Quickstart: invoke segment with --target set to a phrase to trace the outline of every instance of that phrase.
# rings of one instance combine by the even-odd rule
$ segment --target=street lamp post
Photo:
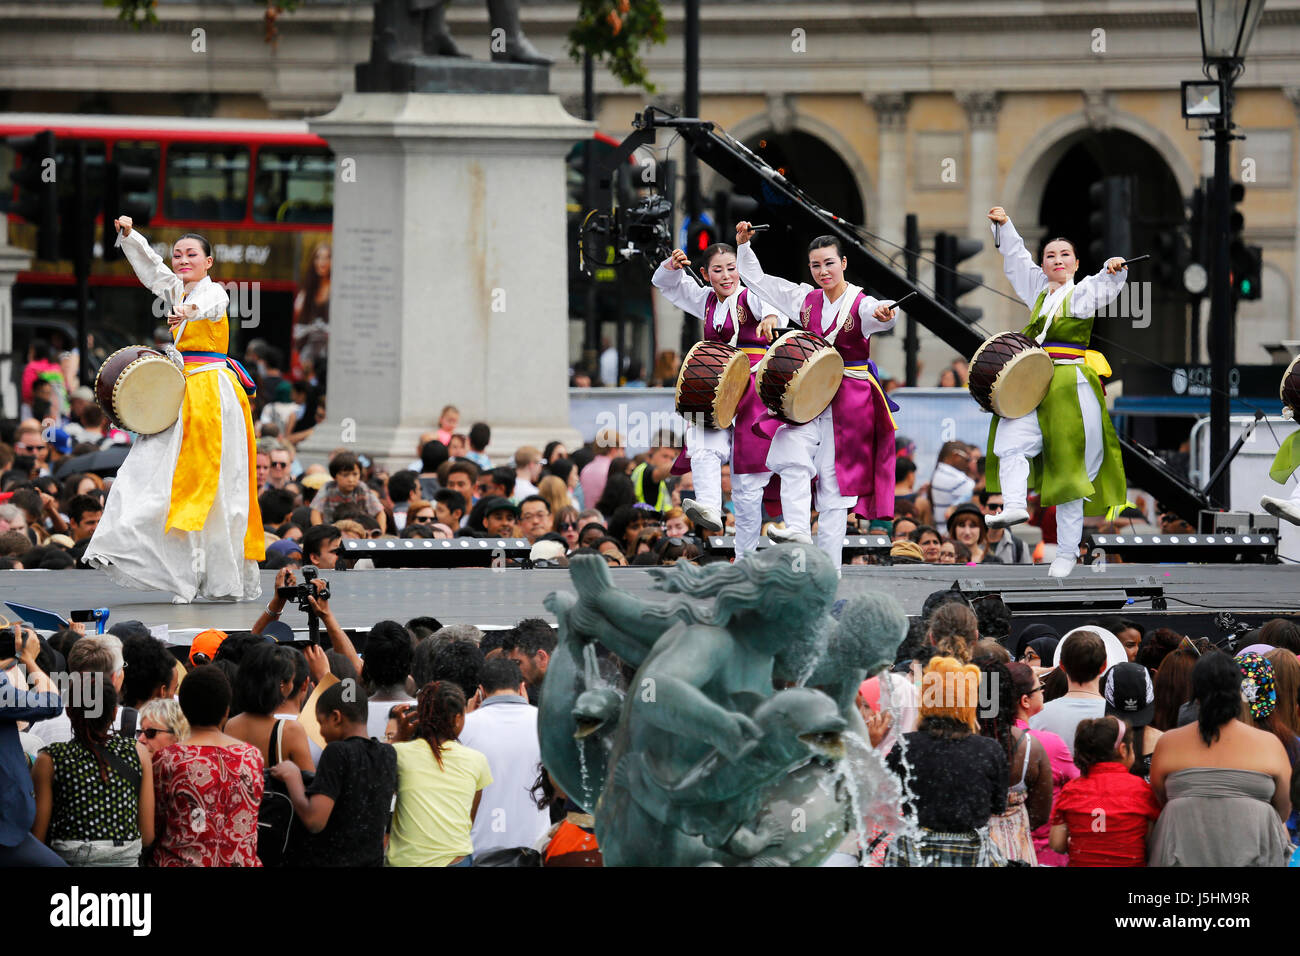
[[[1198,0],[1197,5],[1205,76],[1218,82],[1221,108],[1210,120],[1215,148],[1213,206],[1213,268],[1209,346],[1211,362],[1211,436],[1210,469],[1227,458],[1230,444],[1230,410],[1229,373],[1234,361],[1235,334],[1229,258],[1230,230],[1231,142],[1234,137],[1231,116],[1233,84],[1244,68],[1244,55],[1263,12],[1264,0]],[[1230,469],[1224,468],[1208,493],[1222,508],[1230,508]]]

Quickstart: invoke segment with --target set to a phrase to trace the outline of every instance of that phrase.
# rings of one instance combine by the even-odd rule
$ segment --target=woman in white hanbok
[[[214,262],[208,241],[191,233],[178,239],[172,248],[173,273],[126,216],[116,220],[121,247],[140,280],[168,306],[168,324],[186,376],[185,397],[176,423],[158,434],[137,437],[110,490],[102,518],[83,558],[90,567],[103,569],[114,582],[124,587],[170,591],[175,603],[187,603],[199,597],[215,600],[255,600],[261,593],[257,562],[265,557],[264,533],[256,495],[254,433],[248,398],[253,383],[239,364],[229,357],[228,294],[207,275]]]

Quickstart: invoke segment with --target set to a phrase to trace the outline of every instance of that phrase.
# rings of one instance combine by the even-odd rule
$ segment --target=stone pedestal
[[[345,445],[403,465],[412,459],[419,433],[435,429],[439,410],[448,403],[458,405],[463,430],[479,419],[493,426],[492,457],[503,457],[523,443],[541,446],[550,439],[577,441],[569,422],[567,395],[568,344],[565,156],[573,144],[590,135],[591,125],[568,115],[555,95],[368,93],[346,95],[332,114],[310,121],[310,128],[329,142],[337,157],[327,420],[301,448],[308,460],[323,460],[332,449]]]
[[[405,90],[422,93],[543,94],[549,93],[549,66],[472,60],[449,57],[418,56],[405,60],[362,63],[356,66],[356,87],[358,92]]]
[[[21,397],[14,383],[13,362],[22,363],[27,359],[25,355],[8,358],[13,349],[12,308],[12,289],[18,273],[30,267],[32,254],[28,251],[12,247],[0,236],[0,417],[16,418],[18,414]]]

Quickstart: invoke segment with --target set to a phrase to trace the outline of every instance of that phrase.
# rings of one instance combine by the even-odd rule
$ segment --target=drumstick
[[[1129,264],[1139,262],[1150,258],[1149,253],[1129,259],[1125,260],[1121,263],[1122,267],[1127,267]]]
[[[751,233],[757,233],[770,230],[772,226],[769,224],[761,224],[757,225],[753,225],[749,228]]]
[[[894,302],[890,307],[892,309],[898,308],[900,304],[912,296],[917,295],[917,290],[913,290]]]

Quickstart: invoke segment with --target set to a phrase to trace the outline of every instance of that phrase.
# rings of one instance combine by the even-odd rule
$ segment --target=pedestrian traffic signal
[[[1186,236],[1182,223],[1164,227],[1154,234],[1155,255],[1154,274],[1157,282],[1160,286],[1170,288],[1181,288],[1183,284],[1184,272],[1190,260]]]
[[[1236,298],[1243,300],[1258,300],[1261,294],[1262,251],[1260,247],[1246,245],[1244,239],[1244,216],[1238,207],[1244,199],[1244,184],[1234,181],[1230,185],[1229,196],[1232,207],[1229,218],[1229,265],[1232,290]]]
[[[1233,291],[1237,298],[1244,300],[1258,300],[1261,296],[1262,250],[1260,246],[1250,246],[1238,243],[1234,245],[1230,252],[1230,268]]]
[[[982,285],[983,278],[981,274],[959,272],[957,268],[960,263],[978,254],[983,248],[984,244],[981,240],[961,237],[945,233],[938,233],[935,237],[935,291],[937,299],[957,314],[963,321],[973,324],[979,321],[984,312],[980,307],[959,305],[960,297]]]
[[[131,200],[129,195],[148,192],[152,184],[152,174],[149,168],[110,162],[105,168],[102,216],[103,221],[101,246],[103,259],[108,262],[119,258],[123,255],[116,245],[116,230],[113,220],[124,215],[132,218],[134,227],[145,227],[149,225],[151,207],[148,201]]]
[[[57,261],[59,246],[58,236],[59,225],[56,150],[55,134],[47,130],[30,136],[9,138],[7,142],[18,160],[16,169],[10,172],[10,178],[18,187],[18,195],[11,209],[14,214],[35,226],[37,231],[35,251],[37,260]]]
[[[686,251],[688,255],[694,258],[699,256],[712,245],[718,241],[715,227],[710,223],[701,221],[692,224],[688,230]]]
[[[1127,176],[1107,176],[1089,186],[1089,231],[1091,238],[1088,249],[1093,266],[1099,269],[1103,263],[1113,256],[1128,257],[1131,253],[1132,182]]]
[[[761,206],[757,200],[746,194],[724,190],[717,190],[713,198],[713,211],[718,233],[723,236],[734,234],[735,224],[740,221],[754,221]],[[726,238],[727,242],[733,241]]]

